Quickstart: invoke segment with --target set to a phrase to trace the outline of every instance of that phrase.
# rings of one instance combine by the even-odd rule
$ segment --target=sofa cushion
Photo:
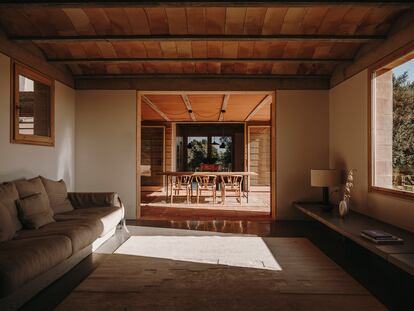
[[[16,232],[11,216],[7,208],[0,202],[0,242],[11,240]]]
[[[13,240],[2,243],[0,249],[0,297],[4,297],[26,283],[60,263],[72,255],[71,240],[65,236],[60,236],[50,236],[19,240]]]
[[[22,227],[22,225],[18,217],[17,205],[16,205],[18,198],[19,200],[19,195],[14,183],[3,183],[5,184],[0,184],[0,201],[8,210],[11,216],[14,227],[16,231],[20,230]]]
[[[115,206],[119,205],[118,194],[114,192],[76,192],[72,193],[68,193],[68,196],[71,202],[75,209],[81,208],[98,207],[102,207]]]
[[[53,235],[61,235],[66,236],[71,239],[73,253],[78,251],[93,243],[99,236],[103,229],[103,225],[100,222],[93,219],[72,219],[70,220],[58,221],[47,225],[37,230],[22,230],[17,233],[15,239],[23,239],[46,236]]]
[[[50,205],[53,210],[55,214],[71,211],[74,209],[71,203],[68,198],[67,189],[65,182],[63,180],[55,181],[45,178],[41,176],[41,180],[44,186],[48,196],[50,203]]]
[[[118,223],[122,220],[124,215],[124,211],[122,207],[113,206],[111,207],[93,207],[76,209],[70,212],[55,215],[55,220],[60,221],[78,219],[92,219],[100,222],[102,226],[102,230],[99,235],[101,237],[105,235],[118,225]]]
[[[26,228],[33,229],[37,229],[55,221],[52,216],[51,209],[44,205],[44,201],[40,193],[23,198],[18,201],[18,207],[20,218]]]
[[[52,215],[53,215],[53,211],[50,207],[50,204],[48,196],[41,180],[40,177],[36,177],[28,180],[20,180],[15,182],[16,187],[19,194],[19,198],[22,199],[35,194],[40,194],[44,206],[49,209]]]

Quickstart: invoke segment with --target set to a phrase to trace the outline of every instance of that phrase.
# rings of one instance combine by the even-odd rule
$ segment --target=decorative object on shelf
[[[349,213],[350,207],[351,189],[353,188],[354,180],[354,173],[355,169],[351,169],[347,171],[347,177],[345,185],[343,200],[340,201],[339,206],[339,213],[341,217],[345,216]]]
[[[323,187],[323,199],[322,203],[323,207],[323,210],[328,211],[332,210],[333,206],[329,201],[329,186],[336,186],[340,185],[341,179],[341,175],[339,170],[331,169],[311,169],[311,187]]]

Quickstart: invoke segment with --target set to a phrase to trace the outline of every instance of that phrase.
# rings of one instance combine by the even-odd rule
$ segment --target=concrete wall
[[[320,200],[322,196],[322,189],[310,187],[310,169],[315,168],[328,168],[329,162],[329,91],[292,91],[277,91],[276,95],[277,133],[277,219],[295,219],[303,216],[290,204],[296,200]]]
[[[126,207],[126,218],[135,218],[136,192],[136,91],[76,91],[76,191],[115,191],[119,193]]]
[[[23,178],[27,178],[42,175],[49,178],[56,179],[64,179],[67,185],[69,190],[74,190],[75,184],[75,91],[72,89],[56,81],[55,86],[55,147],[40,146],[17,144],[10,144],[10,58],[0,53],[0,160],[0,182]]]
[[[414,203],[410,200],[377,193],[368,192],[368,142],[367,138],[368,132],[368,96],[368,80],[367,71],[363,71],[330,90],[329,124],[330,158],[330,163],[333,168],[352,168],[357,169],[355,176],[355,185],[352,191],[351,208],[378,219],[404,228],[414,232]]]

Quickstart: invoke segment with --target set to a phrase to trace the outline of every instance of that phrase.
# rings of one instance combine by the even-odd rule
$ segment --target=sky
[[[409,79],[410,81],[414,81],[414,59],[412,59],[409,61],[404,63],[397,67],[396,67],[392,70],[393,72],[396,76],[400,75],[406,71],[408,72]]]

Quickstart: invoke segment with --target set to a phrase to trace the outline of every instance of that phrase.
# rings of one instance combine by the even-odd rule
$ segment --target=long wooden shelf
[[[321,204],[311,203],[293,202],[294,206],[302,212],[310,217],[358,244],[379,256],[413,276],[414,274],[414,234],[408,231],[380,221],[354,211],[351,212],[343,218],[339,215],[338,209],[334,208],[331,212],[322,211]],[[379,245],[369,241],[360,236],[361,230],[376,229],[386,231],[405,240],[403,244],[385,245]]]

